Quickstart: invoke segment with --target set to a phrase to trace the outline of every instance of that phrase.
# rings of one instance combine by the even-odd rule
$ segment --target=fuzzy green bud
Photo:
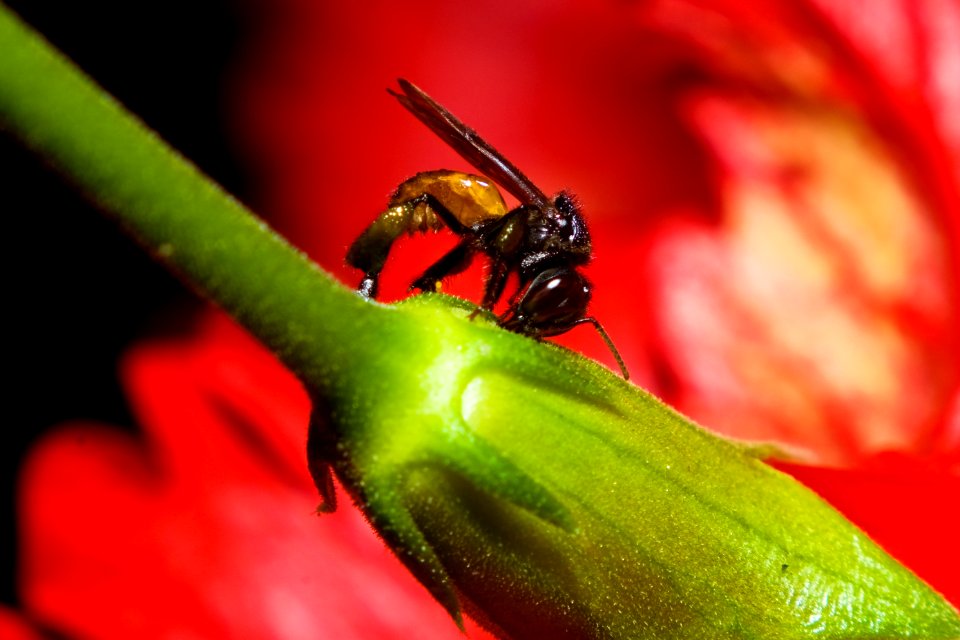
[[[396,308],[395,333],[380,340],[361,380],[320,399],[311,435],[312,467],[322,489],[334,469],[386,541],[458,622],[462,605],[509,637],[590,638],[960,638],[960,619],[953,608],[812,492],[759,460],[748,449],[711,435],[640,389],[571,352],[504,331],[479,318],[471,322],[453,316],[448,299],[428,295]]]

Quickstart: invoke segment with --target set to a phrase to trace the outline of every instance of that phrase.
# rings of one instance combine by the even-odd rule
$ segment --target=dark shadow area
[[[17,569],[16,482],[20,464],[32,444],[55,425],[66,420],[92,420],[134,429],[134,422],[117,378],[117,357],[137,337],[173,330],[198,304],[188,292],[38,158],[5,133],[0,133],[0,178],[6,246],[2,262],[8,284],[4,305],[12,356],[4,359],[10,386],[3,397],[13,403],[0,434],[0,496],[0,601],[16,604],[15,578]],[[223,126],[224,76],[232,62],[239,37],[239,16],[225,1],[126,2],[114,0],[68,3],[45,0],[4,0],[9,6],[208,174],[243,199],[243,179],[231,154]]]

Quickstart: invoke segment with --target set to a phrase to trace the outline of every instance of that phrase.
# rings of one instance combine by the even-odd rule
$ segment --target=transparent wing
[[[545,210],[552,208],[552,204],[545,194],[511,163],[485,141],[476,133],[420,89],[402,77],[398,81],[402,94],[389,89],[389,93],[398,99],[400,103],[479,171],[503,187],[522,203],[532,205]]]

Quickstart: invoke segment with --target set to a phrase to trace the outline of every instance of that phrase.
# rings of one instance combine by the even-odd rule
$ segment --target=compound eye
[[[563,333],[584,317],[591,297],[591,289],[587,280],[576,271],[565,269],[550,269],[541,273],[532,281],[518,305],[520,315],[526,318],[529,325],[545,336]]]

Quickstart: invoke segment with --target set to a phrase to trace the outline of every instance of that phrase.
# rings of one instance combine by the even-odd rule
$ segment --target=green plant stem
[[[333,366],[367,356],[368,343],[354,338],[365,329],[375,329],[390,321],[388,308],[363,301],[316,266],[183,158],[6,8],[0,5],[0,127],[7,129],[61,171],[133,235],[151,253],[181,276],[190,286],[228,311],[270,348],[297,374],[310,374],[313,380],[333,380]]]

